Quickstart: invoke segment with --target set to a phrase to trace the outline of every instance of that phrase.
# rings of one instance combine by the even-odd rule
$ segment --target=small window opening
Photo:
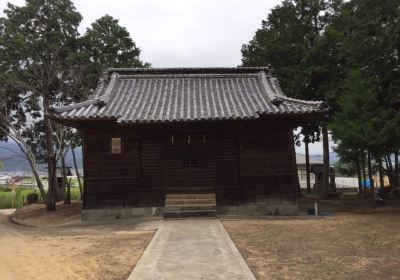
[[[122,148],[121,142],[121,138],[111,138],[111,154],[121,154]]]

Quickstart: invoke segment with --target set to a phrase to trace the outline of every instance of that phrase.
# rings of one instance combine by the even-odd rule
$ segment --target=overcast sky
[[[226,67],[234,67],[241,64],[241,45],[251,40],[255,32],[260,26],[262,20],[266,18],[271,8],[279,4],[281,0],[150,0],[117,0],[107,1],[85,0],[74,0],[75,8],[84,16],[80,28],[80,34],[84,33],[87,27],[99,17],[108,14],[119,20],[121,25],[127,28],[136,43],[142,50],[141,57],[143,61],[151,63],[155,67],[207,67],[211,66]],[[23,5],[26,0],[0,0],[1,14],[8,1],[17,5]],[[318,143],[309,148],[311,153],[322,154],[322,145]],[[300,147],[298,152],[304,152],[304,148]]]
[[[87,27],[99,17],[108,14],[120,20],[120,24],[128,29],[133,39],[142,50],[142,59],[156,67],[236,66],[241,63],[241,45],[249,41],[271,8],[280,3],[280,0],[150,0],[118,0],[106,1],[84,0],[74,0],[75,8],[84,16],[80,28],[80,32],[84,33]],[[0,7],[2,11],[8,2],[18,5],[23,5],[25,0],[0,0]]]

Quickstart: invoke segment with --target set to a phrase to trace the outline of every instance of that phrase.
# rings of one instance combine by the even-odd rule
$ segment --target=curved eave
[[[281,111],[273,112],[259,112],[252,116],[242,116],[220,117],[199,118],[191,119],[185,119],[145,120],[141,119],[131,120],[121,120],[120,118],[103,116],[104,117],[78,117],[62,116],[54,114],[50,115],[51,118],[56,121],[62,123],[67,123],[71,124],[89,121],[113,121],[117,123],[122,125],[135,124],[149,124],[188,123],[198,122],[221,121],[239,121],[254,120],[266,117],[301,117],[299,116],[320,118],[324,116],[328,111],[324,109],[314,109],[312,110],[294,112],[296,111],[279,112]]]

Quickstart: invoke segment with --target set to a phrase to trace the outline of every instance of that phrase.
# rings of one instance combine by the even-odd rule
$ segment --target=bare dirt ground
[[[35,227],[51,227],[75,223],[80,223],[80,214],[82,206],[80,202],[73,202],[69,205],[65,205],[61,203],[57,205],[57,210],[49,212],[46,209],[43,204],[36,204],[28,205],[16,210],[13,216],[14,221],[23,225]]]
[[[0,280],[40,279],[126,279],[137,262],[153,236],[159,222],[154,221],[130,219],[101,222],[82,223],[75,217],[76,211],[73,205],[70,209],[60,209],[60,220],[56,219],[56,212],[50,214],[47,218],[44,210],[36,207],[31,208],[32,212],[27,209],[20,213],[20,219],[31,225],[40,225],[40,227],[30,227],[17,225],[10,222],[10,216],[13,210],[0,210]]]
[[[299,219],[285,220],[281,219],[261,220],[224,221],[223,223],[239,250],[258,279],[393,279],[400,279],[400,201],[389,201],[387,207],[370,209],[366,201],[355,196],[346,196],[336,201],[320,201],[320,207],[322,211],[326,210],[335,212],[333,216],[319,219]],[[300,208],[305,209],[311,207],[313,199],[308,198],[300,200]]]

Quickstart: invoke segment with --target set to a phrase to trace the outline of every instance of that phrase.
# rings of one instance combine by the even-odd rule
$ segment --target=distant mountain
[[[21,154],[20,150],[18,146],[15,142],[0,142],[0,161],[4,162],[4,167],[2,171],[4,173],[8,173],[29,174],[31,173],[31,169],[29,164],[25,158]],[[79,147],[75,149],[75,151],[77,160],[78,168],[82,170],[82,149]],[[73,167],[73,163],[72,154],[70,150],[67,154],[66,159],[67,166]],[[47,164],[39,164],[38,168],[41,173],[47,172]]]

